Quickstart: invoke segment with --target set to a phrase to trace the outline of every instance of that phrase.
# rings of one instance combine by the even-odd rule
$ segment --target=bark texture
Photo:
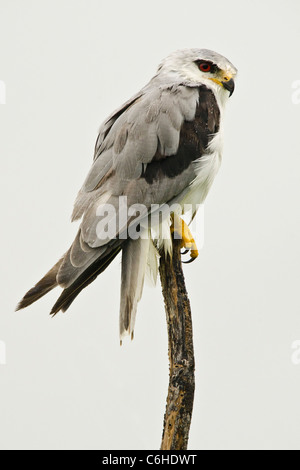
[[[172,259],[163,253],[160,260],[160,274],[167,318],[170,370],[169,385],[166,410],[164,420],[164,425],[161,448],[163,450],[186,450],[187,448],[194,401],[195,379],[194,373],[195,367],[191,310],[182,270],[181,249],[181,240],[173,240],[173,255]]]

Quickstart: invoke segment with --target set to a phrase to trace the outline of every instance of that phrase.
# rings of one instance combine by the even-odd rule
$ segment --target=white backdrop
[[[300,449],[300,369],[297,353],[292,361],[292,344],[300,338],[299,253],[300,93],[299,28],[300,4],[298,0],[272,0],[245,2],[239,0],[191,1],[166,0],[162,1],[42,0],[0,0],[0,69],[1,247],[0,376],[0,449],[156,449],[160,444],[168,380],[167,334],[160,286],[146,288],[138,313],[135,340],[119,346],[118,327],[120,260],[115,261],[100,278],[81,294],[68,312],[51,319],[48,314],[59,293],[55,291],[25,311],[14,313],[16,302],[57,260],[71,242],[78,228],[70,223],[73,202],[91,164],[98,127],[107,115],[142,87],[153,75],[160,60],[172,51],[184,47],[210,48],[228,57],[240,69],[236,90],[227,107],[224,161],[205,206],[205,244],[198,261],[184,268],[193,311],[195,351],[197,365],[195,405],[189,449]]]

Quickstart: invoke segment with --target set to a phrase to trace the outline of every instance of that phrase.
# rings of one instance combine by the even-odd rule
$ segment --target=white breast
[[[207,149],[207,153],[194,162],[196,176],[194,180],[190,185],[189,191],[185,194],[183,199],[180,201],[181,205],[193,205],[202,204],[205,200],[220,167],[222,158],[223,140],[222,130],[221,127],[219,131],[212,139]]]
[[[183,192],[182,196],[177,197],[172,203],[171,207],[173,208],[177,205],[182,208],[182,214],[188,214],[189,219],[196,212],[199,206],[204,202],[216,175],[220,167],[222,156],[223,139],[222,138],[222,130],[220,129],[218,133],[212,139],[207,149],[207,153],[194,162],[196,176],[194,180],[190,185],[188,190]],[[170,228],[172,221],[170,214],[166,217],[164,217],[157,227],[152,227],[152,237],[158,241],[158,246],[164,249],[166,253],[172,253],[172,238]]]

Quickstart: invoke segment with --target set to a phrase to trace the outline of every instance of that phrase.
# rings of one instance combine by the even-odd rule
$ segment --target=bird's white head
[[[209,88],[213,89],[220,98],[227,98],[233,94],[235,83],[235,78],[237,74],[237,70],[231,62],[223,56],[213,51],[205,49],[184,49],[173,52],[159,65],[158,74],[166,76],[176,81],[181,80],[188,86],[194,86],[205,85]]]

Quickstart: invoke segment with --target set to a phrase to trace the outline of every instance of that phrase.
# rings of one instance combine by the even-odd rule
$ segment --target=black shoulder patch
[[[214,135],[219,130],[220,122],[220,111],[214,93],[204,85],[199,87],[199,102],[196,109],[195,119],[192,121],[185,121],[182,126],[180,133],[180,137],[178,150],[176,154],[167,157],[161,154],[157,151],[152,161],[147,166],[142,176],[149,184],[163,176],[171,178],[175,177],[182,173],[194,161],[198,159],[205,154],[207,147]]]

